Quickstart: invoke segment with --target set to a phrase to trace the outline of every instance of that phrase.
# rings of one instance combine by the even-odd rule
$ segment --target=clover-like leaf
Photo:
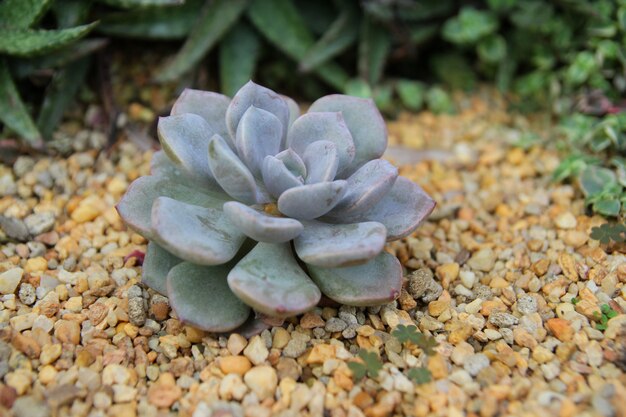
[[[626,225],[622,223],[611,224],[609,223],[605,223],[598,227],[593,227],[591,233],[591,238],[599,241],[603,244],[607,244],[613,241],[618,243],[626,241]]]
[[[407,375],[412,381],[419,385],[431,382],[432,378],[432,375],[429,369],[424,367],[414,368],[410,369]]]
[[[358,381],[367,375],[368,376],[373,378],[377,377],[383,365],[376,353],[362,349],[357,353],[362,362],[352,361],[348,362],[348,368],[352,371],[354,379]]]
[[[393,330],[392,334],[399,342],[404,343],[409,342],[417,344],[419,340],[419,333],[416,326],[412,325],[406,325],[400,324]]]

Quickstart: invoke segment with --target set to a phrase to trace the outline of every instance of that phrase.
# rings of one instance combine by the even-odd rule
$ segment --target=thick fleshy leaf
[[[294,219],[272,216],[237,202],[229,202],[224,204],[224,212],[232,224],[236,226],[243,233],[254,240],[262,242],[277,243],[287,242],[300,234],[303,229],[303,225],[298,221]]]
[[[281,140],[281,149],[283,148],[290,116],[287,102],[279,95],[273,91],[250,81],[241,88],[233,98],[226,112],[226,121],[228,129],[232,137],[236,137],[237,128],[241,119],[250,106],[254,106],[267,111],[276,116],[282,125]]]
[[[261,170],[264,160],[267,155],[274,155],[279,152],[281,144],[281,138],[283,127],[277,117],[269,112],[251,105],[241,119],[237,128],[236,147],[239,155],[254,176],[261,177]]]
[[[295,152],[289,148],[275,155],[277,159],[281,160],[292,174],[297,177],[305,178],[307,174],[305,164],[301,157]]]
[[[290,127],[293,123],[300,115],[300,108],[296,101],[291,98],[290,97],[281,95],[281,96],[285,101],[287,104],[289,111],[289,116],[288,127]]]
[[[314,102],[309,109],[309,113],[316,112],[341,112],[352,137],[356,151],[355,157],[349,166],[339,173],[344,177],[350,175],[369,160],[380,158],[383,154],[387,145],[387,133],[384,121],[373,100],[342,95],[330,95],[321,98]]]
[[[259,192],[252,174],[244,164],[220,136],[214,135],[209,142],[208,151],[209,158],[208,159],[209,166],[216,180],[226,193],[237,200],[250,204],[256,203]]]
[[[283,161],[273,156],[267,156],[264,161],[262,172],[264,183],[269,193],[276,198],[279,198],[283,192],[291,188],[304,185],[301,177],[296,177],[287,167]]]
[[[142,267],[141,281],[149,287],[162,294],[167,296],[167,276],[170,270],[175,266],[184,261],[173,255],[154,242],[149,242]]]
[[[310,112],[301,116],[294,122],[289,131],[287,145],[302,157],[306,149],[311,143],[321,140],[326,140],[332,142],[336,145],[339,162],[339,166],[338,171],[340,172],[350,165],[354,158],[355,154],[355,145],[349,130],[341,114],[337,112],[330,112],[310,113]]]
[[[378,255],[383,249],[386,242],[386,227],[379,222],[368,222],[349,224],[341,224],[333,225],[316,221],[304,222],[305,229],[294,241],[296,252],[299,258],[307,264],[324,267],[337,267],[362,264]]]
[[[321,297],[321,293],[317,287],[300,267],[294,258],[288,243],[277,244],[267,243],[260,243],[237,264],[228,275],[228,283],[232,291],[241,299],[256,310],[268,315],[278,317],[288,317],[307,311],[316,305]]]
[[[324,294],[330,298],[342,304],[357,306],[369,306],[388,303],[394,300],[399,296],[402,286],[402,266],[396,257],[386,252],[382,252],[377,257],[362,265],[338,268],[326,268],[309,265],[308,270],[312,278]]]
[[[224,95],[212,92],[186,88],[181,94],[174,104],[171,111],[171,115],[177,115],[187,113],[197,114],[206,120],[209,125],[212,132],[218,134],[234,149],[234,141],[230,138],[226,124],[225,117],[227,108],[230,102],[230,98]]]
[[[149,239],[153,238],[151,218],[151,212],[154,201],[160,196],[166,196],[189,204],[220,209],[228,199],[228,195],[201,190],[160,176],[143,176],[132,182],[116,207],[118,212],[125,223],[143,236]]]
[[[178,164],[186,171],[194,177],[211,179],[213,176],[209,168],[206,155],[207,155],[209,141],[213,133],[207,121],[202,117],[196,114],[188,113],[160,118],[158,124],[158,136],[164,151],[167,155],[174,163]]]
[[[312,184],[291,188],[282,193],[278,199],[278,208],[280,212],[290,217],[298,219],[309,220],[319,217],[325,214],[335,206],[343,196],[346,190],[346,181],[342,180],[337,181]]]
[[[345,220],[348,220],[362,213],[377,204],[392,188],[398,176],[398,172],[397,168],[387,161],[381,159],[377,159],[368,162],[357,170],[354,174],[347,178],[347,191],[343,198],[329,214],[329,216]]]
[[[160,197],[155,200],[152,209],[152,224],[154,235],[154,240],[162,247],[181,259],[201,265],[219,265],[227,262],[234,257],[245,240],[245,236],[230,222],[222,210],[191,205],[166,197]]]
[[[216,266],[202,266],[184,262],[174,267],[167,276],[167,291],[171,305],[180,320],[206,331],[215,332],[224,332],[232,330],[244,323],[249,318],[250,308],[234,295],[228,285],[226,278],[231,268],[231,264]]]
[[[377,221],[385,225],[387,229],[387,240],[390,241],[402,238],[412,233],[427,216],[431,213],[435,206],[434,200],[427,194],[415,183],[404,177],[399,176],[392,188],[379,203],[359,216],[357,217],[362,220]]]
[[[324,140],[320,140],[312,143],[306,148],[303,157],[307,172],[307,176],[305,182],[307,184],[322,182],[332,181],[336,175],[339,160],[336,145],[332,142]]]

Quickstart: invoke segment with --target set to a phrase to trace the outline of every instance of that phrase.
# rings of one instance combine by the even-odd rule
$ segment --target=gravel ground
[[[590,229],[605,220],[586,215],[583,199],[572,186],[550,183],[550,174],[559,161],[555,153],[538,148],[524,149],[512,146],[529,120],[507,115],[497,100],[477,96],[461,102],[464,109],[456,116],[404,115],[390,125],[390,157],[402,165],[401,172],[421,184],[439,203],[432,217],[414,235],[389,246],[407,268],[406,285],[398,302],[378,308],[322,307],[248,340],[239,335],[210,335],[179,323],[165,298],[143,287],[138,262],[146,241],[125,228],[113,207],[132,180],[147,173],[152,151],[143,152],[127,142],[107,155],[89,151],[76,152],[67,159],[21,157],[13,167],[0,166],[0,261],[0,414],[21,417],[72,416],[293,416],[372,417],[395,416],[626,416],[626,345],[626,256],[624,247],[606,247],[588,238]],[[399,324],[413,324],[439,342],[435,355],[428,357],[417,347],[402,345],[389,334]],[[361,348],[378,352],[385,365],[377,377],[354,382],[347,364]],[[406,377],[407,369],[427,365],[434,381],[417,386]],[[599,321],[605,303],[616,315],[603,327]],[[87,132],[84,140],[96,140]]]

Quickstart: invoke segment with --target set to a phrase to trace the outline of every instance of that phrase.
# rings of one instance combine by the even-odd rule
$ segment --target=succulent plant
[[[341,304],[367,306],[390,302],[399,295],[402,281],[402,269],[398,259],[383,250],[386,242],[411,234],[434,207],[434,202],[418,185],[401,176],[392,164],[380,158],[387,145],[386,128],[381,115],[371,100],[341,95],[326,96],[313,103],[308,112],[300,116],[296,102],[250,81],[232,99],[216,93],[187,89],[174,104],[171,115],[160,119],[157,132],[163,149],[153,156],[150,175],[135,179],[116,208],[127,224],[150,241],[144,261],[142,280],[153,289],[168,296],[179,319],[206,330],[216,332],[229,331],[243,324],[250,315],[250,308],[265,316],[282,318],[305,312],[319,303],[322,293]]]

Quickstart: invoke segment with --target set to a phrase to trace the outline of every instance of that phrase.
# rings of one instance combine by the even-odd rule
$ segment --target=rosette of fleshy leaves
[[[387,146],[386,128],[381,115],[371,100],[341,95],[326,96],[313,103],[306,114],[300,115],[295,101],[249,81],[232,99],[216,93],[187,89],[174,104],[171,115],[159,120],[158,134],[163,149],[153,156],[150,175],[135,179],[116,208],[129,226],[149,240],[142,273],[142,281],[155,290],[167,295],[179,319],[205,330],[219,332],[235,329],[247,320],[252,309],[261,316],[283,318],[305,312],[318,304],[322,295],[346,305],[367,306],[390,302],[399,295],[402,283],[402,269],[398,259],[383,250],[386,242],[411,234],[434,207],[434,202],[418,185],[401,176],[393,165],[381,158]]]

